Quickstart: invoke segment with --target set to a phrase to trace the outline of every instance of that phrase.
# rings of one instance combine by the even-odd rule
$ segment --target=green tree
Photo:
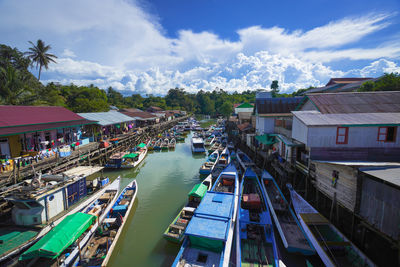
[[[39,66],[38,80],[40,80],[41,72],[43,66],[47,69],[50,62],[52,62],[56,63],[55,59],[58,57],[54,55],[47,52],[51,49],[51,45],[45,45],[45,43],[40,39],[38,39],[36,45],[34,43],[30,41],[28,42],[32,45],[27,53],[28,57],[32,62],[32,64],[36,64],[36,68],[38,68]]]
[[[279,81],[275,80],[271,83],[270,87],[272,90],[272,96],[275,97],[278,92],[279,94],[279,89],[278,89],[279,87],[278,82]]]
[[[219,108],[219,112],[225,116],[225,117],[229,117],[232,113],[233,109],[233,105],[231,103],[227,102],[226,102]]]
[[[358,91],[400,91],[400,74],[398,73],[386,73],[381,77],[379,78],[375,81],[368,81],[362,84]]]
[[[26,76],[23,76],[21,72],[10,65],[5,68],[0,66],[0,97],[1,101],[5,104],[12,105],[24,104],[28,104],[29,100],[29,96],[31,93],[29,89],[26,85]]]
[[[107,90],[107,95],[108,103],[119,108],[121,108],[125,107],[125,105],[124,96],[119,92],[115,90],[111,87],[110,86]]]

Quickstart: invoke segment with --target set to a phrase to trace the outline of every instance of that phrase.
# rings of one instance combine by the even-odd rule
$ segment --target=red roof
[[[27,125],[39,124],[65,122],[84,120],[84,118],[69,110],[63,107],[51,106],[0,106],[0,127],[20,126]]]

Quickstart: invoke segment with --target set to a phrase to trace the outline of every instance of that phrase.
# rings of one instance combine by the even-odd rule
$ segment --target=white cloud
[[[67,48],[65,49],[64,50],[62,54],[63,57],[72,58],[76,57],[75,53]]]
[[[83,85],[92,83],[102,88],[110,86],[120,90],[128,90],[144,93],[164,94],[170,88],[178,86],[194,92],[200,89],[211,90],[217,87],[232,91],[240,91],[265,87],[269,87],[271,81],[277,79],[283,91],[322,85],[331,77],[341,77],[346,75],[377,76],[383,72],[399,71],[400,45],[396,40],[396,36],[388,36],[385,42],[377,46],[365,48],[361,42],[373,34],[391,25],[390,19],[395,14],[381,14],[373,13],[361,16],[344,18],[306,31],[298,30],[290,31],[280,27],[261,28],[259,25],[237,30],[238,39],[234,41],[224,39],[214,33],[204,31],[197,33],[190,30],[180,30],[176,38],[170,38],[165,35],[157,17],[147,14],[135,1],[119,0],[103,0],[100,5],[96,0],[72,0],[67,2],[60,0],[2,0],[0,4],[0,33],[5,43],[14,46],[27,46],[27,40],[42,39],[51,44],[55,54],[61,55],[56,64],[49,65],[50,69],[42,73],[48,80]],[[331,69],[329,63],[340,60],[348,62],[360,60],[370,61],[371,65],[348,71]]]

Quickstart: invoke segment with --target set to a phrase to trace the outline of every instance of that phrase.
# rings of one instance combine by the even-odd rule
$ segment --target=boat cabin
[[[12,210],[12,219],[15,224],[24,226],[45,224],[70,207],[85,197],[88,191],[87,182],[86,177],[104,168],[100,167],[86,167],[82,166],[78,167],[78,171],[74,170],[75,168],[60,175],[43,175],[43,178],[34,179],[28,182],[21,191],[7,198],[14,206]]]

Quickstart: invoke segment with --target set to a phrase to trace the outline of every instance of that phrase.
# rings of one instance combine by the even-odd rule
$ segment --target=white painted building
[[[323,114],[318,111],[294,111],[292,134],[292,138],[300,142],[305,144],[311,159],[322,160],[343,160],[347,159],[351,160],[378,161],[396,161],[400,160],[400,137],[398,133],[398,126],[400,126],[400,113],[360,113],[338,114]]]

